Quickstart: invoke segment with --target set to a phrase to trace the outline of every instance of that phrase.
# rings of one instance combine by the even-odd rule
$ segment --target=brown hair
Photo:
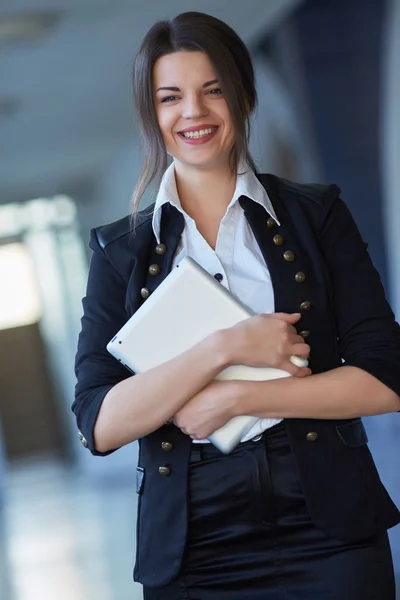
[[[141,198],[150,184],[155,180],[160,180],[167,167],[167,151],[158,124],[154,105],[152,73],[155,62],[164,55],[179,51],[203,51],[212,63],[222,87],[235,129],[235,141],[230,156],[230,164],[233,174],[237,169],[239,157],[244,156],[252,168],[256,170],[248,148],[250,132],[250,116],[255,107],[257,99],[253,66],[248,49],[240,38],[228,25],[216,18],[199,12],[187,12],[179,15],[172,20],[157,22],[146,34],[134,62],[133,75],[133,90],[139,123],[144,143],[144,166],[133,194],[132,201],[133,217],[137,213]]]

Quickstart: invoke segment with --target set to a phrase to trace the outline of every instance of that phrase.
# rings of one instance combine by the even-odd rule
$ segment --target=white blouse
[[[173,162],[165,173],[162,180],[155,204],[153,218],[153,230],[158,243],[160,243],[161,206],[168,202],[183,214],[185,221],[184,229],[174,258],[172,268],[186,256],[189,256],[211,274],[235,296],[257,314],[274,312],[274,296],[270,274],[259,247],[238,200],[242,194],[263,206],[266,212],[279,223],[266,191],[250,168],[241,164],[237,177],[236,188],[232,199],[220,224],[214,251],[197,229],[195,221],[182,209],[177,191]],[[280,422],[282,419],[260,419],[241,441],[246,441],[259,435],[268,428]],[[208,440],[196,440],[197,443],[207,443]]]

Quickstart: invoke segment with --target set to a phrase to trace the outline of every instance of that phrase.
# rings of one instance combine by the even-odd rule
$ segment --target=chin
[[[217,154],[219,155],[197,157],[184,155],[175,155],[173,160],[179,161],[181,164],[200,169],[204,170],[216,167],[221,165],[221,164],[229,161],[228,155],[224,153],[225,154]]]

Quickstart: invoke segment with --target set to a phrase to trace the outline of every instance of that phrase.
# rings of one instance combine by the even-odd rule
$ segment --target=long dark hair
[[[250,132],[250,116],[255,107],[257,99],[253,66],[248,49],[241,39],[228,25],[216,18],[199,12],[187,12],[179,15],[172,20],[157,22],[146,34],[134,62],[133,75],[133,89],[138,118],[144,144],[144,165],[132,198],[132,213],[136,214],[142,197],[149,185],[155,180],[160,180],[167,167],[167,151],[158,125],[154,104],[152,74],[155,62],[164,55],[179,51],[202,51],[208,56],[220,81],[233,123],[235,132],[235,141],[230,154],[230,168],[236,174],[239,160],[243,155],[251,167],[256,170],[248,148]]]

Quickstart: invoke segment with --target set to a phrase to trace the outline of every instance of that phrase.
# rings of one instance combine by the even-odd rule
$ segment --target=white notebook
[[[215,331],[230,327],[254,314],[251,310],[243,305],[222,285],[191,258],[185,257],[168,275],[107,345],[107,350],[118,360],[134,373],[140,373],[155,367],[182,353]],[[234,418],[210,436],[208,440],[225,453],[229,453],[250,430],[258,419],[250,416],[240,416]],[[268,380],[290,376],[288,372],[272,368],[255,368],[237,365],[228,367],[218,375],[217,379]]]

